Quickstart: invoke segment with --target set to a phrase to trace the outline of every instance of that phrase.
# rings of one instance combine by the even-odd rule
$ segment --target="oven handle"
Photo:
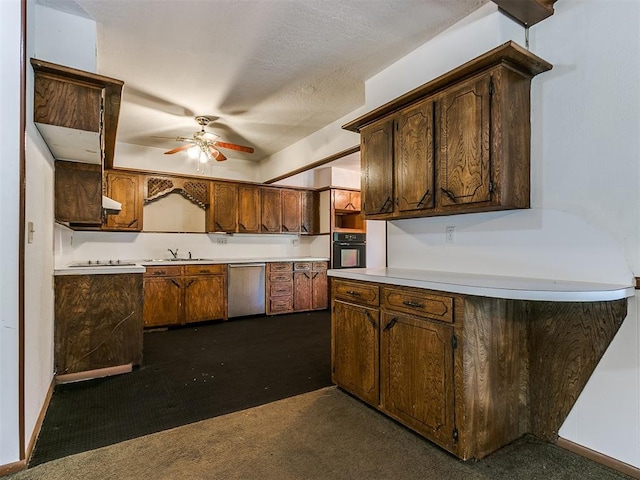
[[[355,242],[351,243],[343,242],[334,242],[334,245],[341,246],[364,246],[367,244],[363,242]]]

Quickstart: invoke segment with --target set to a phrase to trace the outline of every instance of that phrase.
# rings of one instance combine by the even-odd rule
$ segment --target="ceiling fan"
[[[163,153],[168,154],[172,154],[186,150],[190,157],[195,159],[199,159],[201,163],[205,163],[210,160],[223,161],[228,158],[218,149],[222,148],[234,150],[247,153],[254,153],[253,148],[217,140],[218,135],[209,132],[205,132],[204,127],[209,124],[211,120],[207,117],[203,116],[197,116],[196,121],[201,126],[201,130],[194,133],[191,138],[187,137],[176,137],[175,141],[186,142],[186,144]]]

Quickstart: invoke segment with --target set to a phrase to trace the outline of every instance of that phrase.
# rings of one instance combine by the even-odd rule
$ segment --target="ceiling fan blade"
[[[220,147],[239,151],[249,153],[253,153],[255,148],[243,146],[231,143],[217,141],[213,143],[215,143],[216,147]]]
[[[220,151],[213,147],[210,147],[211,154],[216,161],[222,161],[227,160],[227,157],[223,155]]]
[[[191,148],[191,144],[187,144],[179,147],[177,147],[166,152],[163,153],[165,154],[172,154]]]

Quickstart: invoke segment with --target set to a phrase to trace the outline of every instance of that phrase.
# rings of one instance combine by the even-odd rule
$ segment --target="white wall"
[[[0,223],[3,227],[4,233],[0,237],[0,250],[3,254],[0,258],[0,270],[2,274],[0,281],[0,466],[18,461],[20,450],[19,440],[18,369],[19,365],[18,352],[18,262],[19,192],[20,124],[20,74],[21,52],[20,47],[21,5],[19,0],[0,0],[0,106],[0,160],[2,164],[2,175],[0,175]]]
[[[259,165],[254,161],[235,158],[227,161],[219,162],[211,162],[203,167],[199,165],[197,161],[189,158],[185,151],[170,155],[164,155],[165,149],[146,147],[118,142],[115,149],[114,164],[115,168],[131,168],[145,171],[183,174],[196,177],[201,176],[208,178],[212,177],[240,181],[257,182],[259,175]],[[126,89],[126,82],[124,88]]]
[[[62,267],[71,262],[77,261],[118,259],[127,260],[161,259],[170,257],[169,249],[179,249],[179,257],[187,257],[190,251],[193,258],[234,259],[272,259],[301,256],[328,256],[328,250],[323,254],[318,250],[319,246],[314,244],[315,237],[279,234],[267,235],[240,234],[236,235],[217,234],[145,233],[106,232],[72,232],[64,227],[58,227],[56,233],[56,267]],[[219,238],[227,242],[219,245]]]
[[[640,16],[640,2],[633,0],[599,1],[595,0],[565,0],[556,3],[554,16],[531,28],[531,51],[555,65],[552,70],[533,78],[531,124],[532,139],[531,162],[532,210],[526,210],[388,222],[388,266],[614,283],[630,285],[639,273],[640,183],[640,37],[637,26]],[[640,468],[640,343],[636,299],[632,298],[625,322],[560,431],[562,437]],[[373,106],[383,103],[451,68],[511,38],[522,45],[524,30],[498,11],[491,3],[367,82],[367,102]],[[457,227],[455,244],[445,244],[445,226]]]

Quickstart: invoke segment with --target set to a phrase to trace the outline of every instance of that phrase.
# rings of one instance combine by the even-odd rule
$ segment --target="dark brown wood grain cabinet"
[[[61,161],[55,161],[54,181],[55,203],[55,221],[66,223],[73,227],[86,227],[98,229],[102,223],[102,169],[100,165]]]
[[[301,212],[301,191],[289,189],[282,189],[280,194],[282,211],[281,216],[281,233],[300,233],[301,229],[301,221],[302,217]]]
[[[308,234],[313,235],[320,233],[320,194],[316,191],[306,190],[301,192],[301,214],[300,233],[304,235]]]
[[[260,189],[261,197],[261,233],[281,233],[282,219],[282,207],[281,192],[279,188],[271,187],[263,187]]]
[[[417,288],[332,278],[332,380],[338,385],[462,459],[483,458],[527,433],[554,443],[559,429],[626,315],[627,303],[626,299],[607,302],[560,302],[513,300],[440,292]]]
[[[63,375],[130,364],[137,365],[142,364],[142,312],[141,302],[143,283],[141,274],[124,274],[82,275],[60,275],[54,277],[55,293],[55,310],[54,359],[56,375]]]
[[[294,311],[301,311],[325,309],[328,307],[327,262],[294,262],[293,266],[294,292]]]
[[[182,267],[170,265],[168,266],[147,267],[144,276],[144,294],[143,311],[144,327],[152,327],[178,325],[182,324],[183,298]]]
[[[144,276],[144,306],[143,310],[144,326],[148,328],[153,327],[183,325],[188,323],[212,320],[227,320],[227,314],[226,265],[221,264],[213,265],[185,265],[181,266],[173,265],[147,267]]]
[[[260,190],[258,186],[254,185],[248,185],[240,184],[238,188],[238,232],[243,233],[259,233],[261,226],[261,221]]]
[[[311,274],[312,280],[312,299],[311,310],[318,310],[328,308],[328,300],[329,296],[327,272],[328,262],[313,262]]]
[[[226,265],[185,265],[183,281],[184,289],[184,323],[190,323],[210,320],[227,319],[227,308]]]
[[[269,315],[292,312],[294,307],[294,292],[293,269],[293,262],[270,262],[266,264],[266,280],[265,284],[266,292],[266,314]]]
[[[512,42],[507,43],[400,97],[342,127],[361,133],[361,157],[363,177],[363,209],[367,218],[375,219],[407,218],[523,208],[529,208],[530,176],[530,84],[532,76],[550,69],[551,65]]]
[[[331,330],[332,381],[374,407],[379,407],[379,338],[380,332],[379,323],[380,317],[379,306],[379,286],[341,281],[333,281],[332,286],[332,317]]]
[[[207,227],[207,231],[232,233],[237,231],[238,221],[238,185],[233,183],[213,182],[211,190],[211,201],[209,209],[209,221]]]
[[[121,203],[121,210],[117,213],[112,214],[108,212],[102,229],[118,231],[141,231],[143,226],[143,186],[142,177],[135,173],[129,173],[111,170],[105,172],[106,195],[110,198]]]

